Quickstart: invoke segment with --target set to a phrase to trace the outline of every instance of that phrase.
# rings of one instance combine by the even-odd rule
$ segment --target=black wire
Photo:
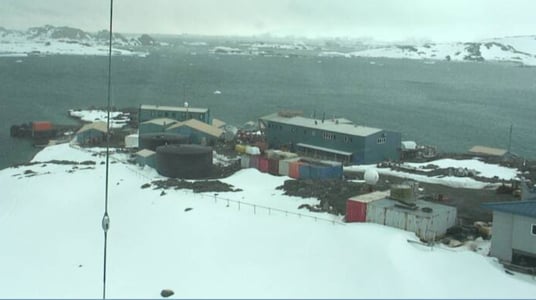
[[[102,222],[102,227],[104,231],[104,248],[103,271],[103,299],[106,299],[106,281],[107,259],[107,234],[109,227],[108,202],[108,193],[109,171],[109,159],[110,137],[110,121],[111,99],[111,81],[112,73],[111,75],[112,57],[112,40],[113,36],[112,32],[113,6],[113,0],[110,0],[109,42],[108,63],[108,80],[107,103],[107,121],[106,144],[106,164],[105,187],[105,210]]]

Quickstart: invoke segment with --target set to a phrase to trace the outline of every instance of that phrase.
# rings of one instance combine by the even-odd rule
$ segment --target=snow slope
[[[141,185],[159,177],[151,168],[142,169],[122,162],[127,158],[122,154],[114,154],[110,168],[109,212],[111,220],[108,248],[107,298],[158,298],[161,290],[167,288],[174,290],[176,298],[528,298],[536,296],[536,281],[530,277],[506,274],[496,260],[465,249],[430,248],[408,243],[406,239],[417,239],[412,233],[373,224],[339,224],[336,216],[299,211],[296,206],[303,203],[318,203],[316,199],[303,199],[285,196],[275,188],[288,178],[263,174],[253,169],[243,170],[224,180],[244,190],[236,193],[220,193],[215,201],[213,193],[199,194],[178,190],[168,190],[166,195],[160,196],[160,190],[140,189]],[[99,163],[104,160],[98,149],[82,150],[64,144],[45,148],[34,158],[34,162],[55,159],[80,161],[93,160],[96,165],[59,165],[48,163],[0,170],[0,233],[3,245],[0,249],[0,298],[100,298],[102,294],[102,273],[103,235],[100,223],[103,213],[104,182],[105,166]],[[242,204],[240,210],[235,202],[228,203],[221,197],[303,213],[301,217]],[[305,214],[317,216],[334,222],[306,218]]]
[[[108,114],[107,111],[101,110],[80,110],[72,109],[68,111],[68,112],[71,117],[78,118],[85,122],[94,122],[101,121],[106,122],[108,118]],[[121,128],[127,124],[130,120],[130,117],[128,113],[124,113],[119,111],[110,111],[110,128]]]
[[[108,32],[100,32],[96,34],[87,33],[79,29],[67,27],[58,27],[47,25],[47,26],[31,28],[25,31],[8,30],[4,28],[0,27],[0,57],[5,56],[20,56],[22,57],[30,55],[91,55],[104,56],[108,55]],[[140,45],[140,39],[133,39],[129,40],[118,34],[114,34],[112,43],[113,47],[112,51],[112,55],[146,56],[147,52],[135,51],[132,48]]]
[[[322,52],[319,56],[344,57],[379,57],[434,60],[471,61],[489,61],[512,62],[524,65],[536,66],[536,36],[520,36],[514,37],[497,38],[474,42],[440,43],[407,44],[401,45],[386,45],[372,46],[368,49],[345,53],[335,52]]]
[[[425,167],[429,165],[434,165],[442,169],[451,168],[465,168],[477,171],[477,175],[480,177],[492,178],[496,176],[507,181],[518,178],[518,170],[513,168],[509,168],[498,165],[485,163],[475,158],[473,159],[456,160],[454,159],[442,159],[425,163],[405,163],[405,165],[425,172],[433,170]],[[453,187],[477,189],[481,189],[491,187],[495,187],[501,184],[492,184],[474,179],[469,177],[445,176],[437,176],[431,177],[423,175],[409,173],[390,169],[391,168],[379,168],[375,165],[360,165],[345,167],[345,170],[364,172],[369,169],[374,169],[380,174],[390,175],[415,180],[421,182],[436,184],[440,184]]]

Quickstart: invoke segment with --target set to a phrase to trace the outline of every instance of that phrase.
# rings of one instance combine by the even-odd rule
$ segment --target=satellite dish
[[[374,185],[378,182],[379,178],[379,176],[378,172],[374,169],[367,169],[364,174],[364,178],[365,182],[369,185]]]
[[[187,107],[189,106],[188,102],[184,102],[184,107],[188,108]]]

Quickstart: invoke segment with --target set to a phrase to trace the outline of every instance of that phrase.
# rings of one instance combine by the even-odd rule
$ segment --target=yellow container
[[[235,151],[239,153],[243,153],[241,154],[245,153],[246,149],[246,145],[238,144],[236,145],[235,146]]]

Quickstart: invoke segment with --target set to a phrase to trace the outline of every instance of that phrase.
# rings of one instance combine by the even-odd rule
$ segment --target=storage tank
[[[148,149],[156,152],[157,147],[165,145],[188,144],[189,142],[189,137],[184,135],[177,134],[171,133],[150,133],[146,134],[141,134],[139,137],[139,149]]]
[[[156,168],[159,174],[164,176],[173,178],[196,179],[209,177],[212,173],[212,169],[213,151],[211,147],[207,147],[196,145],[166,145],[157,147],[156,152]]]
[[[391,187],[390,194],[390,198],[396,200],[401,201],[407,203],[414,203],[416,200],[414,196],[413,190],[412,186],[411,186],[407,184],[397,184],[399,185],[394,185]]]

